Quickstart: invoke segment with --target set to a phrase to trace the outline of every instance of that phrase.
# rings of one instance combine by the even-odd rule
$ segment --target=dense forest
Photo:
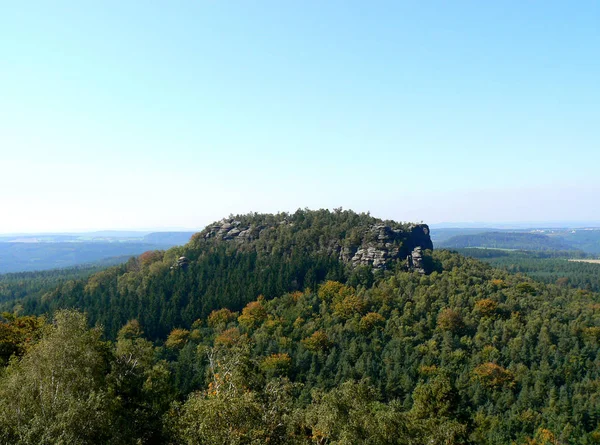
[[[521,273],[545,283],[554,283],[558,285],[600,292],[600,264],[570,261],[570,259],[582,257],[571,252],[560,252],[508,251],[489,249],[457,249],[460,254],[480,259],[495,267],[501,268],[512,273]]]
[[[424,250],[422,270],[411,263],[412,254],[426,244],[420,227],[379,220],[354,212],[300,211],[292,215],[242,215],[209,227],[184,247],[149,253],[86,278],[66,280],[50,293],[13,302],[17,311],[4,312],[0,329],[0,443],[127,444],[475,444],[591,444],[600,442],[600,295],[587,290],[537,282],[453,252]]]
[[[66,281],[81,280],[108,267],[104,262],[100,262],[95,265],[83,266],[45,271],[0,274],[0,308],[4,307],[2,303],[11,302],[25,298],[36,299],[40,298],[44,293],[49,292],[59,287]],[[128,260],[122,258],[121,261]]]

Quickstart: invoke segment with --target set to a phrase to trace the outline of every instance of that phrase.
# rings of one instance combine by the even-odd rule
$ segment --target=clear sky
[[[600,2],[596,1],[311,1],[26,1],[0,1],[0,232],[59,231],[110,228],[197,228],[231,213],[292,211],[298,208],[344,207],[402,221],[509,221],[600,220]]]

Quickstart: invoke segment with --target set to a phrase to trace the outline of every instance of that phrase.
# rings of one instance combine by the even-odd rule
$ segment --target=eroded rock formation
[[[413,270],[423,273],[429,272],[423,260],[423,250],[434,249],[429,233],[429,227],[425,224],[414,224],[394,227],[385,223],[380,223],[363,228],[361,233],[351,239],[347,237],[342,237],[321,242],[317,248],[331,255],[337,255],[340,260],[355,267],[362,266],[370,266],[376,269],[387,269],[393,261],[402,261],[409,270]],[[292,230],[293,222],[284,220],[272,225],[264,225],[244,224],[240,221],[235,219],[224,219],[208,226],[199,234],[199,238],[208,241],[231,241],[241,243],[248,243],[268,237],[275,237],[280,226],[289,226]]]

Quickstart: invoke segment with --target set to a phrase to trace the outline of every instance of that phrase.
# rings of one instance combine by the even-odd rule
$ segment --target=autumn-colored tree
[[[180,349],[184,347],[187,342],[190,335],[190,331],[185,329],[177,328],[172,330],[165,342],[165,346],[170,349]]]
[[[361,314],[365,309],[366,303],[363,299],[356,295],[349,295],[341,299],[336,301],[333,305],[334,315],[344,319],[347,319],[351,317],[355,314]]]
[[[339,300],[352,295],[356,292],[354,288],[350,286],[343,285],[342,283],[335,281],[327,281],[318,287],[318,294],[319,298],[325,301],[329,302],[335,300]]]
[[[207,321],[208,326],[216,330],[223,330],[230,322],[234,321],[237,317],[237,313],[233,312],[227,308],[223,308],[218,310],[212,311],[209,315]]]
[[[478,366],[473,370],[474,378],[484,386],[490,388],[496,388],[505,385],[510,385],[513,383],[514,379],[512,372],[492,362],[487,362]]]
[[[474,306],[474,310],[481,315],[487,317],[491,316],[497,311],[498,307],[498,303],[492,299],[486,298],[477,301]]]
[[[241,326],[246,328],[251,329],[257,326],[267,318],[267,312],[263,303],[265,299],[258,297],[260,298],[256,301],[251,302],[242,310],[242,314],[238,317],[238,321]]]
[[[446,308],[440,312],[438,317],[437,322],[439,328],[446,331],[457,332],[462,329],[463,325],[462,317],[459,312],[451,308]]]
[[[138,261],[142,266],[146,267],[155,262],[162,260],[164,256],[164,251],[153,250],[151,251],[147,251],[138,256]]]
[[[376,327],[380,327],[384,325],[386,320],[383,316],[378,313],[374,312],[370,312],[361,318],[360,322],[359,327],[362,332],[369,332],[376,328]]]
[[[322,351],[326,350],[332,346],[332,343],[329,338],[327,334],[323,331],[320,330],[315,332],[309,337],[302,340],[302,343],[306,349],[314,352],[318,351]]]
[[[273,354],[269,356],[264,358],[261,363],[260,368],[269,375],[273,375],[284,376],[289,372],[291,365],[291,357],[286,353],[279,353],[277,354]]]
[[[20,357],[34,344],[39,340],[47,327],[45,318],[33,316],[18,316],[4,312],[0,318],[0,366],[6,365],[11,356],[15,356]]]
[[[545,428],[539,428],[536,433],[534,438],[526,438],[523,445],[561,445],[562,441],[558,440],[554,434],[549,430]]]
[[[238,328],[231,328],[224,331],[217,336],[214,341],[214,346],[229,347],[234,346],[239,344],[245,340],[248,336],[242,336]]]
[[[505,280],[501,279],[492,279],[491,282],[492,285],[495,290],[502,289],[506,287],[506,283]]]

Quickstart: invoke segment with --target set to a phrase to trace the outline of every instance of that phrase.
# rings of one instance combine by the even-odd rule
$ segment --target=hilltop
[[[28,313],[44,313],[58,308],[75,307],[86,311],[93,323],[100,322],[112,338],[129,319],[138,319],[151,338],[164,338],[174,326],[190,327],[196,319],[207,316],[212,310],[225,307],[235,311],[261,295],[272,298],[291,291],[315,288],[327,278],[369,286],[379,277],[397,270],[412,271],[422,274],[431,272],[434,266],[428,253],[433,248],[427,225],[384,221],[368,214],[337,210],[299,210],[294,213],[237,215],[215,222],[193,236],[189,243],[163,251],[148,251],[124,264],[107,269],[84,280],[71,280],[48,292],[41,298],[26,299],[23,303]]]

